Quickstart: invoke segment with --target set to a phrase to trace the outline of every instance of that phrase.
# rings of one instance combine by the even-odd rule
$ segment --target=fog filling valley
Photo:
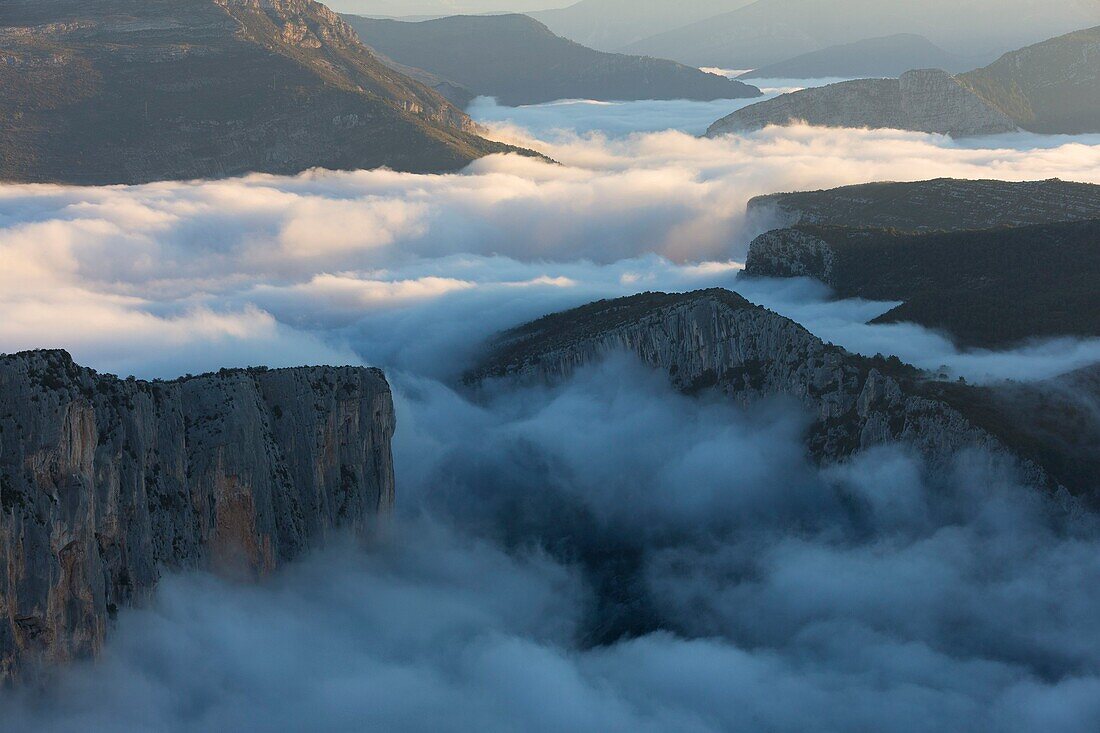
[[[398,514],[375,537],[325,549],[257,585],[239,585],[199,573],[166,578],[146,608],[121,612],[102,658],[62,672],[49,691],[8,692],[0,702],[0,729],[54,731],[667,730],[686,731],[1096,731],[1100,719],[1100,525],[1069,502],[1025,487],[1010,467],[976,451],[934,468],[902,447],[875,449],[842,466],[817,467],[803,444],[810,417],[783,399],[740,409],[716,396],[687,397],[625,355],[585,369],[564,385],[471,395],[459,381],[491,334],[550,312],[641,291],[728,287],[854,352],[886,354],[974,381],[1042,380],[1100,360],[1100,342],[1069,339],[1028,344],[1012,352],[960,352],[944,337],[912,325],[866,326],[895,304],[831,300],[823,286],[806,280],[737,280],[749,241],[773,222],[746,219],[745,204],[752,195],[866,182],[941,177],[1100,181],[1100,139],[1019,135],[959,142],[919,133],[791,127],[714,140],[694,138],[700,120],[718,117],[711,103],[556,104],[506,110],[480,99],[472,109],[499,139],[539,149],[561,165],[511,156],[484,158],[459,175],[426,176],[370,171],[122,187],[0,186],[0,345],[5,351],[61,346],[88,367],[148,379],[243,365],[364,364],[384,367],[395,391]]]

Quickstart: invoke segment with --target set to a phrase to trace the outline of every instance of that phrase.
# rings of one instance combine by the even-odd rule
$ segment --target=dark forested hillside
[[[1100,220],[1008,228],[915,234],[893,230],[806,226],[769,232],[752,243],[746,275],[778,276],[807,275],[819,278],[832,287],[838,296],[904,302],[875,321],[879,323],[911,322],[949,333],[961,344],[973,347],[1003,347],[1026,339],[1066,336],[1100,337]]]
[[[750,213],[759,216],[775,216],[783,225],[800,223],[856,227],[889,228],[917,231],[979,229],[1093,219],[1100,219],[1100,185],[1057,180],[1019,182],[941,178],[914,182],[880,182],[854,185],[825,190],[770,194],[752,199],[748,206]]]

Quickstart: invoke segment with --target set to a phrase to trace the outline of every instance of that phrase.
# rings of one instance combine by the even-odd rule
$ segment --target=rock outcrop
[[[496,97],[500,103],[515,106],[572,98],[600,100],[679,99],[706,100],[761,97],[761,92],[756,87],[667,60],[600,52],[555,35],[547,27],[526,15],[494,15],[490,16],[458,16],[418,22],[410,22],[345,16],[367,45],[384,57],[404,67],[420,69],[441,80],[434,85],[442,91],[462,87],[480,95]]]
[[[769,219],[783,226],[810,224],[866,228],[889,228],[922,232],[941,230],[985,229],[1004,226],[1023,226],[1049,223],[1100,219],[1100,185],[1054,180],[1017,183],[991,180],[943,179],[902,183],[888,182],[863,184],[827,190],[774,194],[753,198],[748,205],[748,213],[758,219]]]
[[[381,167],[420,172],[453,171],[484,155],[515,149],[479,137],[471,120],[436,92],[384,66],[360,43],[354,31],[327,7],[311,0],[5,0],[0,15],[0,181],[106,184],[230,176],[253,172],[290,174],[314,167],[352,169]]]
[[[803,225],[771,231],[752,241],[743,276],[812,277],[827,283],[838,296],[904,302],[877,319],[877,323],[912,322],[950,334],[961,346],[1000,348],[1028,339],[1063,337],[1100,337],[1100,246],[1100,220],[919,234],[894,230]]]
[[[235,574],[261,575],[319,545],[341,528],[359,528],[390,509],[395,499],[390,443],[395,423],[390,391],[382,372],[373,369],[324,367],[276,370],[233,370],[170,382],[123,380],[77,366],[64,351],[42,351],[0,356],[0,680],[10,679],[28,667],[94,654],[103,643],[112,615],[147,596],[165,570],[204,568]]]
[[[1085,477],[1083,483],[1049,470],[1030,447],[1015,444],[1009,424],[983,419],[986,397],[977,390],[958,385],[943,385],[894,358],[867,359],[825,343],[793,321],[750,303],[735,293],[716,289],[684,294],[649,293],[617,300],[597,302],[572,311],[546,317],[501,335],[466,380],[471,385],[560,382],[580,368],[616,353],[630,353],[649,366],[667,374],[675,387],[689,394],[713,389],[741,404],[781,396],[796,400],[815,417],[807,437],[811,453],[824,463],[842,461],[860,451],[878,445],[899,442],[914,446],[935,463],[970,447],[1017,459],[1028,480],[1052,489],[1065,486],[1078,493],[1089,493],[1095,477]]]
[[[957,137],[977,136],[1009,132],[1019,129],[1012,119],[942,70],[926,69],[905,72],[899,79],[863,79],[797,91],[743,108],[714,123],[707,132],[708,137],[761,129],[770,125],[785,125],[802,121],[816,126],[866,128],[885,128],[941,134]]]

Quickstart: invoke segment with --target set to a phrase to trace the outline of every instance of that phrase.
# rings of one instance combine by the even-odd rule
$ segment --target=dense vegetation
[[[1100,336],[1100,220],[1012,228],[920,234],[883,230],[799,227],[825,240],[837,255],[831,284],[840,296],[905,302],[882,316],[876,322],[913,322],[949,333],[963,345],[978,347],[998,347],[1033,338],[1067,336]]]
[[[739,77],[743,79],[800,79],[838,77],[843,78],[881,77],[897,77],[910,69],[933,68],[955,71],[971,67],[964,60],[945,51],[922,36],[914,34],[897,34],[832,46],[777,63],[758,68]]]
[[[1056,180],[1017,182],[942,178],[915,182],[879,182],[842,187],[828,190],[773,194],[756,198],[749,202],[750,214],[756,217],[775,215],[784,223],[796,223],[925,231],[993,228],[1000,226],[1020,226],[1052,222],[1100,219],[1100,185]]]

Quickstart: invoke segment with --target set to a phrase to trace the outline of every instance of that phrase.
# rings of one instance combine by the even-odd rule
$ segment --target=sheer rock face
[[[837,262],[837,254],[833,246],[811,229],[788,228],[770,231],[754,239],[750,246],[744,273],[750,276],[775,277],[779,278],[794,277],[808,277],[817,279],[830,286],[835,286],[834,276]]]
[[[896,360],[866,359],[825,343],[794,322],[750,303],[729,290],[709,290],[685,294],[650,293],[612,301],[603,301],[572,311],[547,317],[502,335],[481,364],[466,377],[470,384],[560,382],[579,369],[616,353],[633,354],[647,365],[668,374],[675,387],[689,394],[712,388],[742,405],[766,398],[785,397],[795,400],[814,416],[808,437],[811,454],[823,462],[841,461],[859,451],[884,443],[901,442],[914,446],[935,462],[972,446],[1003,455],[1015,456],[1002,442],[924,386],[920,373]],[[1042,468],[1026,459],[1022,465],[1032,480],[1046,484],[1051,482]]]
[[[817,126],[897,129],[964,137],[1010,132],[1017,129],[1016,123],[1005,114],[962,85],[948,73],[941,70],[928,69],[905,72],[899,79],[862,79],[794,92],[738,110],[712,125],[707,133],[708,137],[801,121]]]
[[[1004,226],[1023,226],[1049,223],[1100,219],[1100,185],[1056,180],[1017,182],[941,178],[927,181],[870,183],[818,191],[773,194],[754,198],[748,204],[749,213],[761,217],[770,217],[780,225],[809,224],[834,226],[888,228],[912,231],[987,229]]]
[[[232,176],[253,172],[292,174],[311,168],[352,169],[381,167],[417,172],[456,171],[482,155],[516,149],[478,137],[473,121],[436,92],[380,63],[360,42],[355,32],[326,6],[312,0],[4,0],[0,13],[0,179],[9,181],[108,184]]]
[[[0,681],[40,662],[53,663],[93,654],[102,646],[112,614],[148,595],[164,570],[203,568],[245,577],[265,574],[321,543],[340,528],[360,528],[393,507],[394,481],[390,444],[395,423],[390,391],[381,371],[356,368],[315,368],[229,371],[167,383],[122,380],[76,366],[65,352],[47,351],[0,356]]]

